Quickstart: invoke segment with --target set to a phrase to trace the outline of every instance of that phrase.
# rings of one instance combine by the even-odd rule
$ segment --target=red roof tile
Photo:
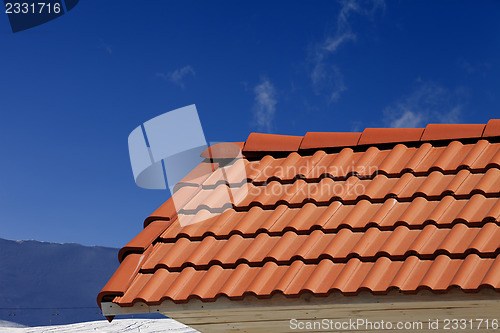
[[[219,239],[226,239],[233,235],[239,234],[245,237],[252,237],[262,232],[274,235],[280,235],[287,231],[295,231],[301,234],[307,234],[317,229],[322,230],[326,233],[334,233],[346,228],[356,231],[364,231],[371,227],[376,227],[382,230],[393,230],[398,226],[403,225],[412,229],[422,228],[429,223],[448,228],[457,223],[464,223],[470,226],[481,226],[489,221],[498,221],[500,217],[500,202],[496,197],[488,198],[480,194],[475,194],[469,199],[456,199],[452,196],[446,196],[439,200],[429,200],[423,197],[417,197],[411,201],[401,202],[392,197],[380,203],[372,203],[367,200],[361,200],[355,204],[343,204],[339,201],[333,201],[330,205],[320,206],[313,203],[307,203],[300,207],[291,208],[283,204],[274,209],[264,209],[258,206],[254,206],[247,211],[239,211],[229,210],[206,221],[183,228],[177,223],[172,223],[159,238],[170,242],[182,237],[197,240],[207,236],[215,236]],[[206,213],[204,209],[197,214]]]
[[[202,152],[201,157],[209,159],[222,159],[231,158],[229,159],[241,157],[241,151],[244,145],[244,142],[236,142],[232,143],[219,143],[211,146]]]
[[[243,148],[243,152],[284,152],[297,151],[299,147],[303,137],[297,136],[279,135],[267,134],[255,133],[251,133],[248,138]]]
[[[424,130],[423,128],[367,128],[362,133],[358,143],[360,145],[369,145],[385,143],[419,141],[421,137]]]
[[[163,232],[169,227],[170,223],[165,221],[160,220],[156,220],[151,223],[148,228],[143,229],[140,233],[119,251],[118,256],[120,263],[126,255],[130,253],[143,253]]]
[[[339,147],[354,146],[358,143],[361,133],[353,132],[343,132],[339,133],[329,132],[308,132],[304,137],[300,146],[300,149],[311,149],[332,148]]]
[[[482,136],[485,137],[487,137],[500,136],[500,119],[491,119],[486,125]]]
[[[394,261],[386,257],[381,257],[373,262],[364,262],[357,258],[353,258],[344,263],[336,263],[328,259],[323,259],[318,263],[308,264],[296,259],[291,265],[280,265],[273,262],[267,262],[257,268],[244,263],[240,264],[235,268],[224,268],[219,265],[214,265],[205,270],[197,270],[192,267],[188,267],[179,272],[171,272],[163,268],[156,269],[155,274],[139,273],[124,295],[115,297],[114,302],[123,306],[131,306],[137,302],[145,302],[152,305],[159,304],[165,300],[171,300],[177,303],[183,303],[193,299],[211,301],[222,295],[235,299],[240,299],[247,295],[268,296],[279,292],[289,296],[298,296],[306,291],[319,296],[326,295],[337,290],[348,295],[353,295],[367,289],[375,294],[385,294],[392,289],[397,289],[404,293],[415,293],[422,289],[427,289],[439,292],[458,287],[466,291],[474,291],[483,287],[498,288],[500,260],[496,258],[481,258],[475,254],[471,254],[463,259],[453,259],[446,255],[440,255],[432,260],[422,260],[415,256],[409,256],[405,261]],[[470,275],[473,268],[474,274]]]
[[[455,139],[476,138],[481,137],[483,133],[485,126],[484,124],[429,124],[425,129],[422,135],[421,139],[422,141],[437,140],[450,140]]]
[[[362,133],[307,133],[304,138],[251,133],[240,154],[239,146],[217,145],[201,154],[207,159],[175,186],[174,195],[146,219],[144,230],[120,251],[121,265],[97,298],[99,303],[104,299],[128,307],[139,301],[155,305],[163,301],[186,302],[195,297],[208,302],[223,294],[237,300],[251,294],[262,298],[279,292],[291,297],[308,291],[316,296],[338,291],[348,295],[365,290],[382,295],[395,288],[405,293],[415,293],[422,289],[443,292],[455,286],[469,292],[485,287],[500,290],[500,190],[500,121],[492,120],[486,125],[429,125],[424,129],[367,129]],[[180,224],[179,220],[200,222]]]
[[[365,231],[354,231],[345,227],[336,232],[327,232],[317,229],[305,234],[299,234],[295,231],[287,231],[274,236],[267,233],[260,233],[253,237],[244,237],[238,233],[223,239],[217,239],[213,236],[207,236],[199,240],[193,240],[183,237],[171,242],[160,242],[155,244],[150,255],[142,267],[143,271],[153,272],[157,269],[164,268],[170,271],[180,271],[184,268],[190,266],[200,269],[215,265],[234,267],[244,262],[252,266],[261,266],[263,262],[271,261],[281,264],[290,264],[297,259],[309,263],[317,263],[323,259],[327,258],[335,262],[345,262],[354,257],[367,261],[374,261],[380,257],[387,257],[396,260],[404,260],[412,254],[422,259],[433,259],[440,254],[446,254],[453,258],[464,258],[471,253],[475,253],[484,258],[496,257],[500,251],[498,240],[500,236],[500,226],[495,223],[489,222],[480,227],[470,227],[463,223],[458,223],[449,228],[440,228],[433,224],[428,224],[421,229],[411,229],[406,226],[400,225],[391,230],[381,230],[377,228],[369,228]]]

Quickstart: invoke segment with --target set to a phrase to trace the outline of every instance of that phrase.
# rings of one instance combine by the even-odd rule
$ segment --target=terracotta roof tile
[[[485,137],[487,137],[500,136],[500,119],[492,119],[488,121],[487,125],[486,125],[482,136]]]
[[[420,141],[441,140],[463,139],[468,138],[478,138],[482,136],[485,126],[484,124],[430,124],[425,128]]]
[[[259,266],[264,262],[271,261],[282,264],[300,260],[311,263],[327,258],[335,262],[346,262],[351,258],[356,257],[366,261],[373,261],[382,256],[402,260],[410,255],[415,255],[422,259],[431,259],[442,253],[454,258],[462,258],[471,253],[475,253],[482,257],[495,257],[500,251],[500,245],[496,239],[500,238],[500,226],[490,221],[479,227],[470,227],[460,222],[449,228],[440,228],[430,223],[421,229],[410,229],[402,224],[393,230],[381,230],[373,226],[364,231],[353,231],[347,228],[331,233],[326,233],[322,230],[315,230],[306,234],[298,234],[294,231],[287,231],[281,235],[271,235],[267,233],[261,233],[254,237],[244,237],[238,234],[231,235],[229,238],[217,240],[214,236],[207,236],[200,240],[192,240],[182,237],[171,243],[160,242],[156,244],[149,257],[142,267],[143,271],[153,271],[159,268],[165,268],[171,271],[179,271],[188,266],[192,266],[198,269],[205,269],[212,265],[220,265],[226,267],[235,267],[241,263],[247,263],[253,266]]]
[[[392,229],[398,225],[406,225],[414,228],[423,226],[429,223],[439,224],[448,227],[456,223],[461,222],[471,225],[477,225],[487,221],[498,221],[500,214],[500,201],[495,197],[488,198],[481,194],[475,194],[471,198],[457,199],[449,195],[437,200],[430,200],[423,197],[417,197],[410,201],[400,202],[395,199],[391,198],[379,203],[372,203],[365,199],[359,201],[355,204],[343,204],[339,201],[334,201],[330,204],[325,206],[319,206],[313,203],[307,203],[299,207],[292,207],[282,204],[273,209],[264,209],[258,206],[254,206],[247,211],[239,211],[229,210],[208,220],[182,228],[178,223],[171,223],[160,238],[168,241],[184,236],[191,239],[195,239],[215,234],[218,238],[226,238],[233,234],[239,234],[247,236],[255,235],[259,232],[282,233],[288,230],[303,232],[318,229],[334,232],[341,228],[349,228],[355,230],[364,230],[370,226],[378,226],[382,229]]]
[[[119,251],[118,258],[121,263],[126,254],[131,253],[143,253],[168,227],[171,223],[170,222],[158,220],[151,223],[146,227],[134,238],[126,245]]]
[[[358,143],[360,145],[369,145],[385,143],[419,141],[421,137],[424,130],[423,128],[367,128],[362,133]]]
[[[244,142],[235,142],[233,143],[219,143],[211,146],[204,150],[200,156],[204,158],[211,159],[231,159],[238,158],[242,157],[241,151],[243,150]]]
[[[129,289],[129,288],[136,276],[139,272],[141,265],[146,257],[146,253],[140,254],[132,253],[125,257],[118,268],[110,279],[97,296],[97,300],[99,307],[104,297],[110,295],[123,295],[125,291]]]
[[[248,138],[244,146],[243,151],[246,152],[289,152],[298,150],[303,137],[299,136],[279,135],[269,134],[255,133],[251,133]]]
[[[305,150],[310,149],[333,148],[337,147],[356,146],[362,133],[356,132],[308,132],[304,137],[300,146],[300,149]]]
[[[373,262],[363,262],[356,258],[351,259],[346,263],[335,263],[325,258],[317,264],[308,264],[301,261],[294,261],[292,265],[279,265],[273,262],[267,262],[261,267],[252,267],[243,263],[234,268],[223,268],[218,265],[213,265],[207,270],[196,270],[190,266],[181,272],[170,272],[162,268],[158,269],[154,274],[139,273],[133,284],[123,295],[115,298],[114,302],[122,306],[130,306],[139,301],[145,301],[143,290],[155,286],[162,286],[147,300],[148,304],[158,304],[164,300],[171,300],[177,303],[183,303],[195,298],[206,300],[213,300],[219,296],[225,295],[233,299],[240,299],[249,294],[264,297],[277,292],[296,297],[304,291],[319,295],[325,295],[337,290],[354,295],[365,289],[376,294],[384,294],[395,288],[405,293],[414,293],[422,289],[428,289],[436,291],[445,291],[455,286],[471,292],[485,286],[499,289],[498,276],[491,273],[492,268],[500,266],[496,258],[481,258],[475,254],[470,254],[464,259],[453,259],[445,255],[440,255],[432,260],[423,260],[411,255],[406,261],[393,261],[386,257],[381,257]],[[476,275],[471,277],[470,271],[472,266]]]
[[[492,195],[500,191],[500,169],[492,168],[484,173],[471,173],[468,169],[463,169],[455,174],[444,174],[440,171],[432,171],[428,175],[416,176],[410,173],[405,174],[401,177],[387,177],[384,173],[371,178],[364,179],[352,176],[344,180],[335,180],[326,177],[316,182],[309,183],[302,179],[298,179],[292,183],[283,184],[276,180],[271,181],[265,185],[254,185],[250,183],[243,185],[244,189],[238,189],[246,193],[245,197],[240,201],[231,204],[224,200],[224,194],[229,190],[227,185],[222,184],[212,188],[201,189],[180,211],[187,213],[192,213],[201,209],[206,209],[212,212],[220,212],[232,205],[239,211],[248,211],[251,206],[259,206],[269,209],[284,204],[290,207],[302,206],[305,202],[313,202],[319,205],[325,205],[333,201],[353,202],[362,199],[373,201],[381,201],[393,196],[406,201],[418,196],[429,198],[450,194],[460,196],[477,193]]]
[[[267,155],[260,160],[254,161],[239,159],[224,168],[227,178],[223,177],[219,167],[210,176],[206,176],[201,184],[205,188],[210,188],[229,181],[233,186],[248,181],[257,184],[277,180],[283,182],[288,182],[298,178],[303,178],[309,181],[318,179],[326,176],[335,179],[345,178],[354,172],[363,178],[377,174],[383,174],[395,176],[407,172],[413,172],[419,174],[428,173],[433,170],[439,170],[445,172],[458,171],[463,168],[478,170],[500,166],[500,143],[490,143],[484,139],[472,144],[464,144],[458,141],[452,141],[446,146],[434,147],[429,143],[425,143],[418,147],[408,147],[403,144],[398,144],[391,149],[380,150],[376,147],[371,147],[363,151],[355,152],[350,148],[344,148],[339,153],[328,154],[321,150],[315,152],[311,155],[301,155],[296,152],[291,152],[285,157],[274,157]],[[192,182],[187,177],[178,184],[185,186],[199,186],[201,181],[197,177]],[[205,167],[199,167],[207,171],[213,167],[213,163],[202,163]],[[243,173],[239,172],[242,165],[246,172],[246,179],[243,178]]]
[[[158,304],[164,301],[187,302],[194,297],[209,302],[222,294],[237,300],[251,294],[264,298],[279,292],[291,297],[307,291],[318,296],[337,291],[353,296],[363,290],[382,295],[395,288],[405,293],[415,293],[424,288],[441,293],[455,286],[469,292],[485,287],[500,289],[500,164],[499,121],[493,120],[486,125],[429,125],[424,129],[367,129],[362,133],[307,133],[304,138],[251,133],[243,149],[243,155],[235,159],[228,145],[216,145],[204,152],[206,160],[175,186],[174,196],[156,210],[145,222],[145,229],[120,251],[121,266],[98,295],[98,302],[111,300],[122,307],[137,303]]]

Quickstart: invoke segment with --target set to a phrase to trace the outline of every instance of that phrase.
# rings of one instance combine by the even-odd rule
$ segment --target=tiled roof
[[[139,301],[152,305],[166,300],[181,303],[196,298],[210,302],[222,295],[239,300],[250,294],[265,298],[277,292],[292,297],[307,292],[320,296],[336,291],[353,295],[365,289],[375,294],[384,294],[394,288],[406,293],[415,293],[422,288],[441,293],[455,286],[471,293],[484,287],[500,289],[500,120],[492,120],[486,125],[429,125],[424,129],[367,129],[360,133],[308,133],[303,137],[252,133],[245,143],[215,145],[201,155],[207,159],[175,187],[174,200],[170,199],[145,220],[145,229],[120,251],[120,266],[98,297],[98,302],[111,301],[121,306],[130,306]],[[179,220],[200,222],[181,226]],[[232,200],[227,202],[228,191]]]

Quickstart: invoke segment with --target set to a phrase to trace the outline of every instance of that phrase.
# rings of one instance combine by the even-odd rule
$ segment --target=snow
[[[51,332],[58,333],[73,332],[77,333],[90,332],[104,332],[108,333],[121,332],[135,332],[146,333],[167,332],[184,333],[199,332],[191,328],[170,318],[162,319],[115,319],[110,323],[105,320],[62,325],[15,328],[11,326],[3,326],[4,323],[11,324],[10,322],[0,321],[0,333],[8,332],[17,333],[47,333]]]
[[[15,328],[26,327],[26,326],[13,322],[10,321],[0,320],[0,331],[2,327],[3,328]]]

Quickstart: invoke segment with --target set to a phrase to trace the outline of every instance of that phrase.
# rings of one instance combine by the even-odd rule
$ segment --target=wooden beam
[[[417,330],[421,332],[427,331],[438,332],[442,330],[429,329],[429,323],[438,320],[439,328],[444,330],[445,319],[467,319],[466,325],[475,325],[474,329],[468,329],[464,331],[487,331],[485,322],[477,329],[480,322],[475,319],[488,319],[491,331],[492,320],[500,320],[500,293],[490,289],[484,289],[477,293],[466,293],[456,289],[443,294],[436,294],[429,291],[421,291],[413,296],[393,291],[386,295],[374,295],[366,291],[355,296],[345,296],[337,292],[325,297],[319,297],[308,294],[295,298],[288,298],[282,295],[276,295],[268,299],[259,299],[250,295],[239,301],[230,300],[226,297],[220,297],[214,302],[202,302],[198,300],[192,300],[184,304],[176,304],[167,300],[158,306],[149,306],[140,302],[131,307],[121,307],[113,303],[103,303],[102,307],[104,315],[113,315],[152,312],[159,312],[165,315],[203,332],[281,332],[298,331],[301,324],[319,325],[323,319],[337,323],[342,323],[351,320],[362,320],[379,323],[380,321],[389,322],[395,327],[398,323],[421,323],[422,329]],[[363,330],[359,328],[355,332],[374,331],[369,329]],[[450,330],[453,331],[450,321]]]

